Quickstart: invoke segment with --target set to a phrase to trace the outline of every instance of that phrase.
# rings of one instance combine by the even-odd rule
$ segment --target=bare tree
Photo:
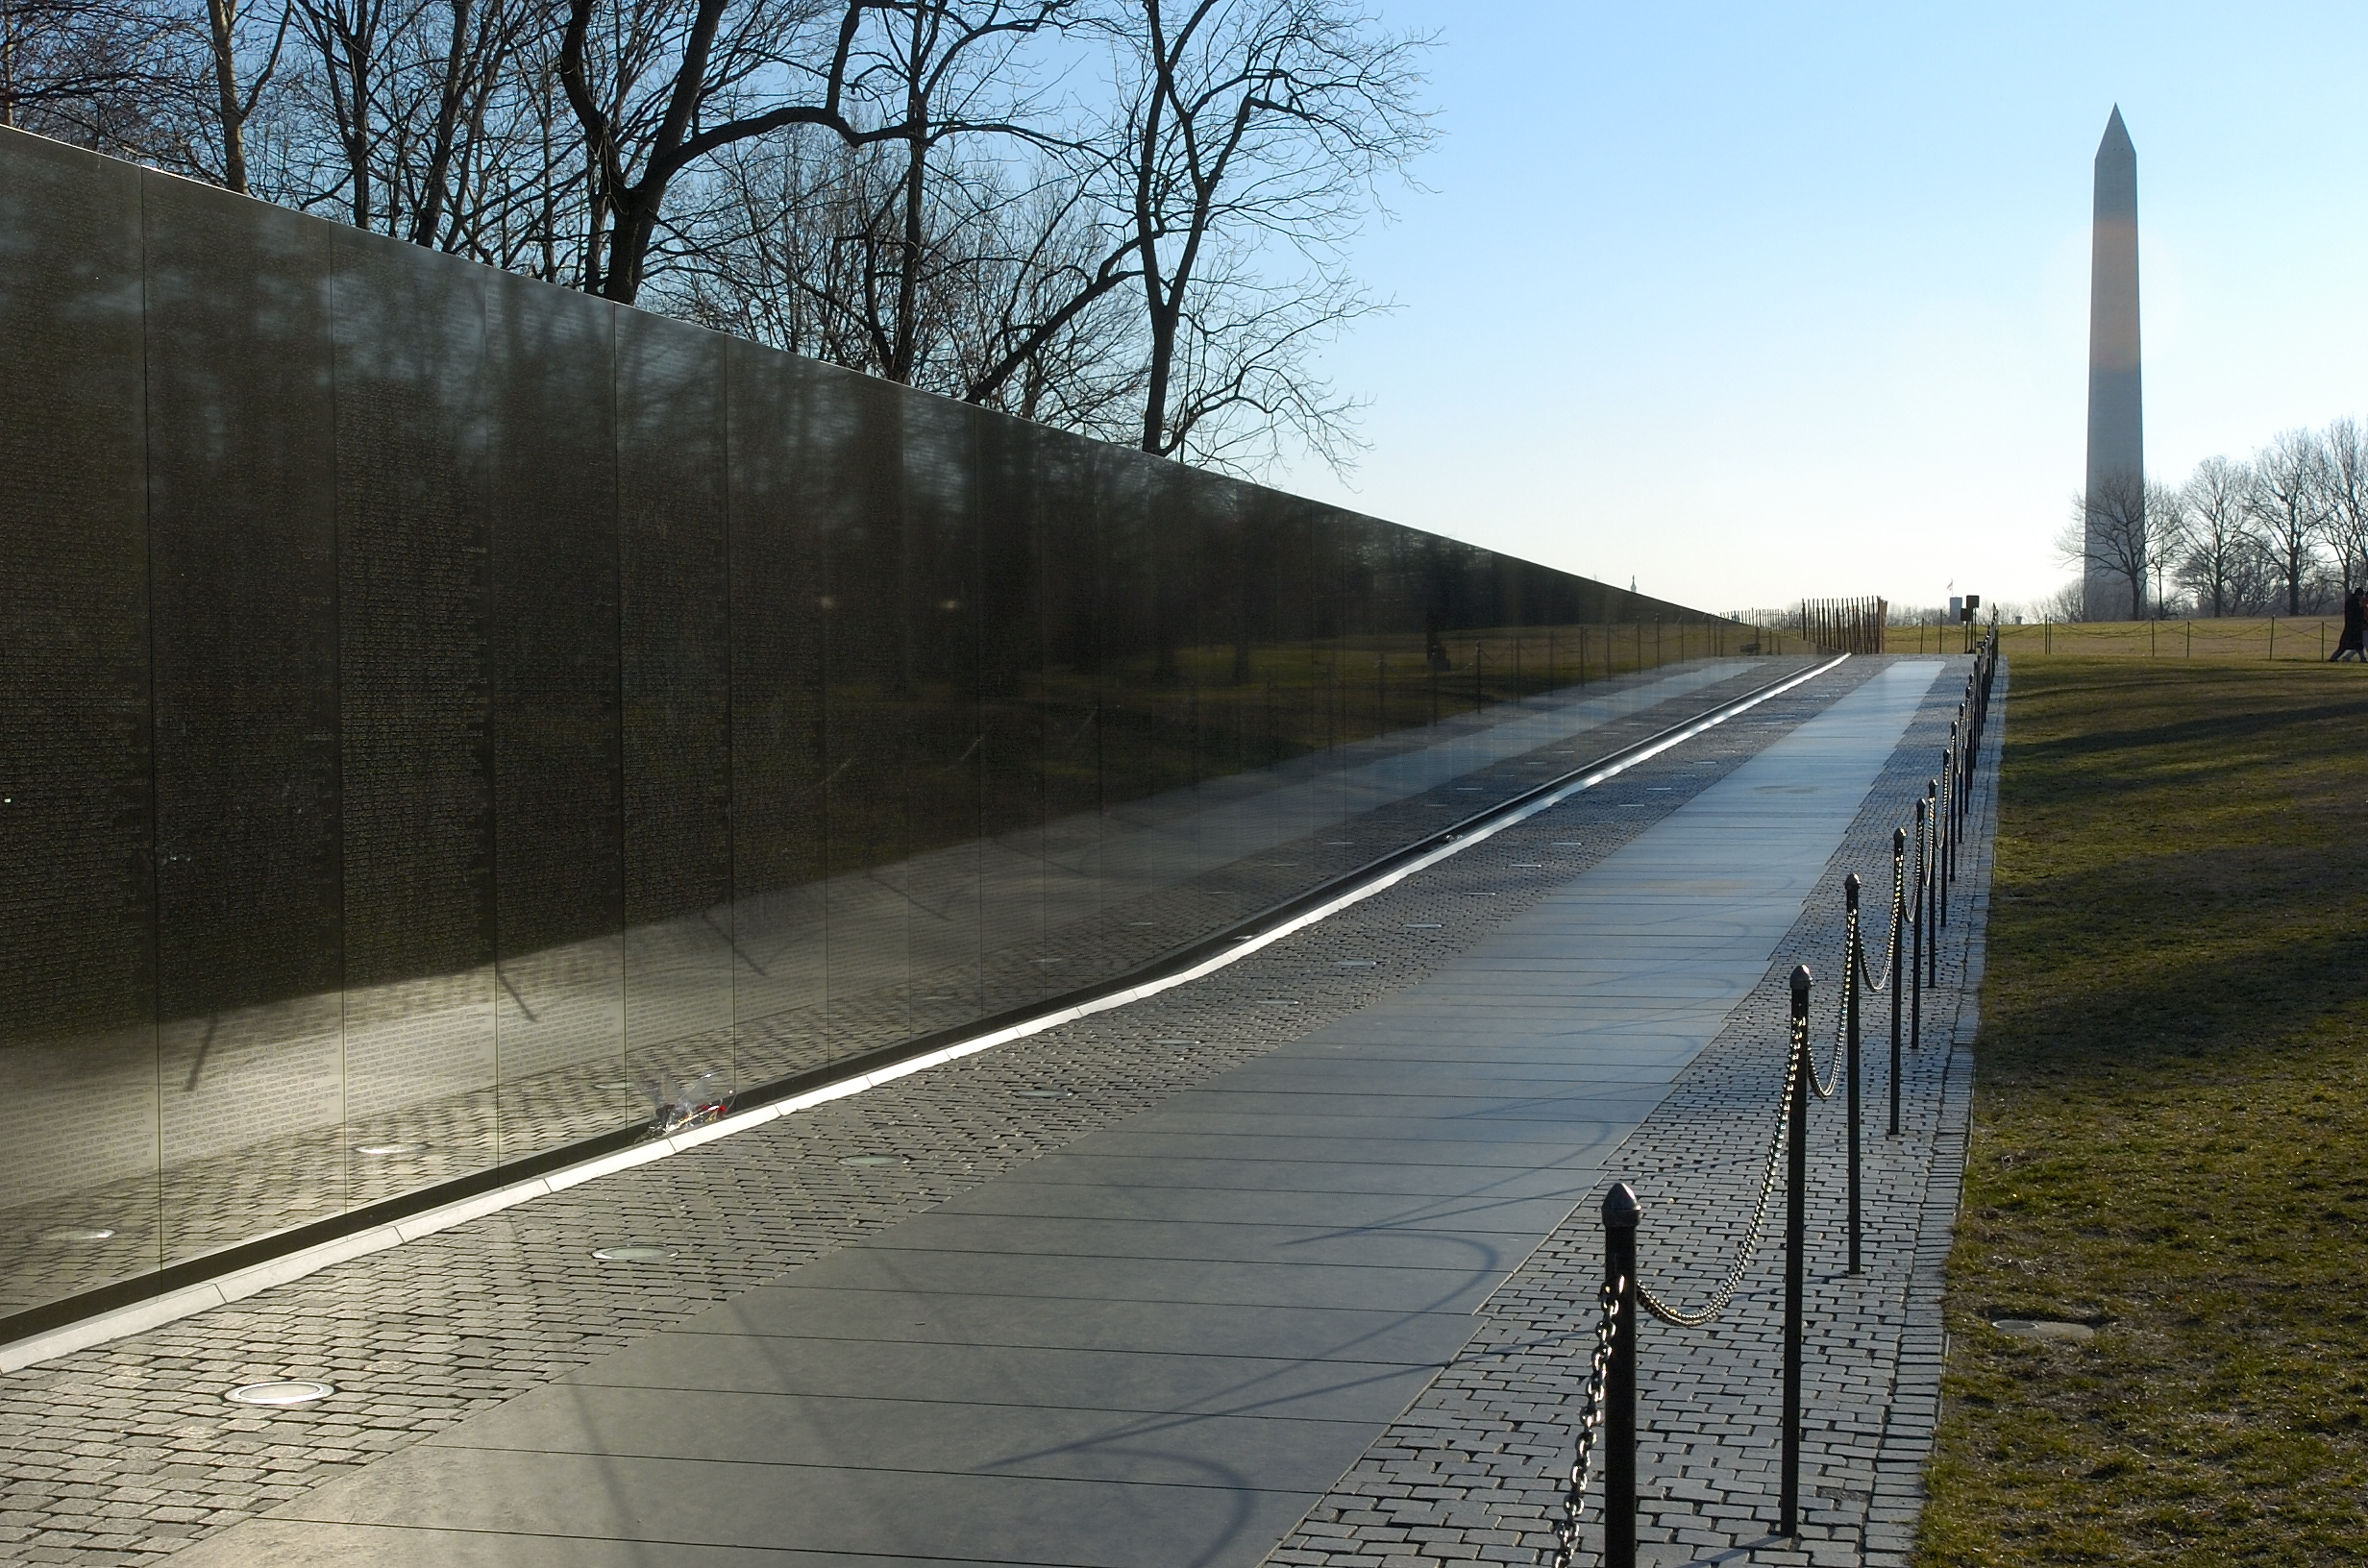
[[[1313,370],[1323,338],[1375,306],[1345,272],[1341,250],[1379,208],[1377,184],[1425,145],[1431,131],[1416,101],[1422,38],[1384,32],[1355,0],[0,0],[0,120],[625,302],[643,298],[707,323],[914,385],[1179,458],[1251,471],[1290,433],[1342,463],[1353,406]]]
[[[2266,558],[2264,543],[2254,526],[2248,502],[2254,481],[2244,464],[2214,455],[2200,462],[2181,490],[2188,527],[2184,548],[2178,560],[2178,579],[2214,618],[2251,610]]]
[[[2345,589],[2368,584],[2368,431],[2355,419],[2347,416],[2331,422],[2322,438],[2323,462],[2321,490],[2329,538],[2334,549],[2338,572]]]
[[[2288,614],[2300,615],[2305,589],[2318,564],[2318,547],[2327,530],[2327,458],[2324,445],[2312,430],[2299,429],[2285,431],[2256,454],[2250,466],[2253,480],[2247,503],[2250,514],[2260,529],[2284,588]]]
[[[559,76],[581,128],[596,184],[585,286],[629,303],[641,289],[671,189],[686,171],[728,146],[801,125],[826,128],[851,148],[899,142],[905,150],[893,277],[874,280],[894,297],[879,302],[885,329],[884,358],[896,379],[909,380],[917,331],[905,307],[918,308],[931,152],[951,137],[993,132],[1026,135],[1029,129],[994,112],[977,116],[977,95],[991,85],[1013,86],[1009,46],[1062,20],[1077,0],[569,0]],[[596,67],[592,25],[596,12],[611,19]],[[785,82],[800,91],[771,90]]]
[[[256,17],[240,0],[207,0],[209,52],[212,91],[210,108],[220,158],[219,180],[226,188],[243,194],[251,192],[246,134],[262,95],[277,71],[294,14],[292,0],[265,9],[259,37]]]
[[[2065,564],[2119,577],[2130,585],[2130,620],[2145,618],[2146,581],[2153,533],[2148,505],[2148,487],[2134,476],[2113,475],[2094,489],[2074,497],[2072,519],[2057,541],[2058,557]]]
[[[185,134],[171,111],[179,95],[174,89],[186,76],[195,39],[182,15],[138,0],[0,0],[0,126],[17,127],[113,156],[143,159],[152,147],[178,148]]]
[[[2188,510],[2183,489],[2150,479],[2145,486],[2145,515],[2148,533],[2145,561],[2154,580],[2153,614],[2158,618],[2171,613],[2164,589],[2166,576],[2176,580],[2175,565],[2189,548],[2195,521]]]
[[[2085,584],[2083,578],[2075,579],[2035,601],[2030,611],[2035,619],[2060,623],[2077,623],[2086,620]]]
[[[1221,459],[1235,429],[1290,427],[1329,456],[1343,436],[1347,407],[1309,373],[1308,355],[1326,333],[1374,306],[1339,266],[1339,250],[1373,208],[1377,179],[1401,170],[1433,135],[1417,102],[1424,37],[1384,33],[1353,0],[1129,0],[1112,20],[1123,49],[1121,98],[1129,217],[1148,336],[1140,443],[1149,453]],[[1271,281],[1257,263],[1274,253],[1295,253],[1309,270],[1302,278]]]

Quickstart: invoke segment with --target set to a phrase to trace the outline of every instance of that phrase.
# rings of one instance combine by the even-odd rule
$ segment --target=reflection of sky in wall
[[[1359,241],[1354,265],[1400,312],[1363,324],[1328,359],[1339,383],[1373,397],[1352,503],[1372,513],[1718,608],[1862,591],[1925,603],[1969,587],[1998,599],[2035,598],[2069,578],[2050,551],[2084,468],[2090,159],[2116,101],[2139,152],[2143,200],[2148,453],[2173,478],[2212,452],[2240,455],[2285,427],[2367,411],[2355,373],[2368,348],[2368,302],[2355,259],[2368,248],[2356,157],[2368,120],[2354,76],[2368,46],[2368,12],[2339,5],[2139,6],[1660,8],[1388,0],[1388,20],[1443,34],[1431,72],[1444,139],[1417,172],[1432,194],[1396,194],[1400,221]],[[1284,481],[1320,497],[1344,493],[1316,464]]]

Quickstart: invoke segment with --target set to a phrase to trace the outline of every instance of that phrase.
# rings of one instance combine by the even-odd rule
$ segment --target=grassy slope
[[[2014,664],[1971,1158],[1950,1284],[1947,1404],[1918,1563],[2331,1563],[2368,1560],[2368,669],[2056,658]],[[2103,1326],[2090,1346],[2009,1340],[1986,1325],[2006,1314],[2086,1318]]]

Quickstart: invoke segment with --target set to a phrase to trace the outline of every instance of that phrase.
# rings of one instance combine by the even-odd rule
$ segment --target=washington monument
[[[2085,507],[2084,615],[2092,621],[2142,617],[2146,565],[2135,151],[2115,106],[2095,158]]]

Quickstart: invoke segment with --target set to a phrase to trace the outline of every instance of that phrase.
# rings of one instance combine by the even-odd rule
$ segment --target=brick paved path
[[[2006,687],[2001,672],[1951,920],[1941,936],[1938,987],[1925,990],[1924,1050],[1903,1056],[1901,1138],[1887,1139],[1888,1003],[1874,997],[1862,1013],[1867,1143],[1862,1173],[1863,1274],[1846,1276],[1844,1102],[1812,1105],[1802,1537],[1776,1538],[1783,1293],[1782,1220],[1722,1320],[1695,1331],[1644,1320],[1639,1393],[1640,1562],[1905,1564],[1923,1495],[1920,1476],[1937,1417],[1943,1345],[1939,1301],[1962,1171]],[[1780,1092],[1789,969],[1801,962],[1830,981],[1843,947],[1842,878],[1860,873],[1872,908],[1887,903],[1892,828],[1906,824],[1943,747],[1961,674],[1941,681],[1830,863],[1819,893],[1777,949],[1762,985],[1610,1164],[1605,1179],[1489,1304],[1489,1325],[1269,1559],[1295,1568],[1409,1568],[1427,1561],[1550,1562],[1577,1398],[1592,1345],[1592,1299],[1603,1275],[1599,1204],[1612,1180],[1629,1180],[1643,1202],[1639,1275],[1676,1306],[1698,1301],[1724,1272],[1753,1206]],[[1813,1041],[1829,1062],[1838,988],[1826,984],[1813,1010]],[[1590,1484],[1584,1544],[1601,1545],[1601,1463]],[[1882,958],[1881,917],[1868,919],[1874,960]]]
[[[0,1561],[119,1562],[182,1549],[650,1335],[1145,1110],[1419,981],[1862,680],[1881,661],[1854,661],[1837,676],[1756,711],[1498,840],[1514,855],[1463,856],[1199,984],[377,1256],[206,1315],[0,1382]],[[1279,1561],[1313,1556],[1537,1557],[1562,1454],[1572,1302],[1591,1295],[1594,1239],[1584,1224],[1560,1232],[1498,1290],[1478,1335],[1276,1554]],[[1875,1166],[1874,1273],[1848,1285],[1819,1274],[1816,1322],[1835,1323],[1834,1302],[1853,1304],[1811,1399],[1821,1429],[1812,1521],[1833,1542],[1901,1546],[1938,1372],[1936,1276],[1954,1188],[1921,1174],[1936,1150],[1943,1169],[1964,1086],[1937,1049],[1912,1065],[1911,1139]],[[1690,1409],[1698,1434],[1645,1454],[1640,1473],[1663,1492],[1656,1531],[1711,1547],[1752,1539],[1753,1487],[1766,1465],[1753,1406],[1773,1388],[1764,1280],[1753,1282],[1738,1318],[1680,1360],[1670,1330],[1648,1336],[1647,1427],[1673,1435]],[[1692,1204],[1706,1247],[1695,1267],[1648,1238],[1671,1288],[1715,1269],[1716,1220],[1746,1195],[1734,1128],[1768,1098],[1772,988],[1689,1071],[1617,1161],[1645,1193],[1650,1239]],[[224,1406],[223,1389],[263,1377],[322,1377],[341,1389],[332,1401],[276,1412]],[[679,1255],[664,1271],[602,1268],[589,1248],[625,1240],[664,1242]],[[1817,912],[1788,938],[1826,956]],[[1950,953],[1936,1008],[1949,1017],[1961,955]],[[1691,1362],[1732,1384],[1735,1398],[1715,1397]],[[904,1164],[851,1166],[846,1158],[887,1151]],[[1351,945],[1379,962],[1344,969],[1338,955]],[[1302,1003],[1290,1013],[1258,1005],[1284,991]]]

